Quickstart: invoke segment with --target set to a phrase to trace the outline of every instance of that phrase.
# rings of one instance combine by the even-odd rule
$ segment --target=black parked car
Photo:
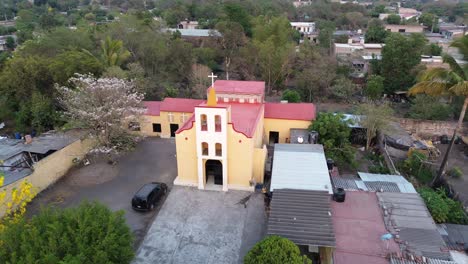
[[[153,182],[152,183],[148,183],[141,187],[138,191],[134,196],[132,200],[132,208],[139,211],[145,211],[152,210],[167,192],[167,186],[165,183]]]

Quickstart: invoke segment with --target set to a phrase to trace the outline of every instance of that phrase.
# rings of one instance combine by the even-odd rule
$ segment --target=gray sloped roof
[[[391,192],[401,192],[401,191],[396,183],[390,182],[379,181],[371,182],[367,182],[365,181],[364,183],[369,191],[373,191],[378,192],[376,191]]]
[[[370,173],[358,172],[359,177],[365,182],[385,182],[394,183],[398,186],[399,192],[406,193],[417,193],[413,185],[402,176],[400,175],[377,174]]]
[[[400,246],[403,250],[415,255],[444,260],[452,260],[445,243],[438,231],[437,227],[423,200],[418,194],[406,193],[400,193],[384,192],[382,193],[377,193],[378,200],[384,212],[384,221],[387,228],[391,233],[399,235],[401,241]]]
[[[45,154],[50,151],[54,151],[59,150],[63,148],[77,140],[79,138],[74,136],[69,136],[63,133],[46,133],[38,137],[33,138],[31,144],[25,144],[24,140],[10,139],[4,139],[0,140],[0,160],[6,160],[19,154],[22,152],[30,152],[34,153]]]
[[[417,193],[413,185],[409,182],[402,176],[398,175],[374,174],[370,173],[358,172],[361,179],[348,177],[331,177],[335,188],[342,188],[346,190],[358,190],[380,192],[378,191],[388,192]]]
[[[393,264],[421,264],[421,262],[417,262],[412,260],[404,259],[392,256],[390,259],[390,263]],[[458,264],[458,263],[454,261],[444,260],[428,258],[425,260],[427,260],[426,264]]]
[[[468,225],[446,224],[439,224],[438,227],[439,232],[449,248],[455,250],[468,250]]]
[[[299,190],[289,189],[276,189],[273,195],[270,214],[268,222],[268,235],[278,235],[289,239],[298,245],[322,246],[329,247],[335,247],[335,237],[331,215],[330,200],[330,194],[326,191]]]

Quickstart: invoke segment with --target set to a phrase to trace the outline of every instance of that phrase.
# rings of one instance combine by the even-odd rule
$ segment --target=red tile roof
[[[385,257],[388,253],[399,252],[399,248],[394,240],[390,240],[387,247],[387,241],[381,241],[381,236],[388,233],[384,225],[382,213],[379,206],[376,194],[372,192],[347,191],[345,202],[339,203],[333,201],[331,205],[333,222],[336,240],[336,248],[334,255],[334,264],[361,264],[365,263],[382,264],[389,264]]]
[[[144,105],[147,109],[146,115],[157,116],[161,115],[160,114],[161,101],[144,101],[143,103]]]
[[[253,138],[258,122],[262,118],[261,114],[261,110],[263,106],[262,104],[244,104],[240,103],[236,104],[230,104],[231,108],[231,120],[234,130],[243,134],[249,138]]]
[[[214,84],[215,90],[217,93],[240,94],[259,94],[263,95],[265,90],[265,82],[261,81],[242,81],[220,80],[216,80]]]
[[[162,101],[143,101],[144,105],[147,109],[146,115],[159,116],[161,111],[170,112],[178,112],[193,113],[195,106],[199,105],[205,101],[203,100],[194,99],[178,98],[166,98]]]
[[[161,105],[160,111],[171,112],[180,112],[193,113],[194,111],[195,106],[199,105],[205,101],[203,100],[196,99],[176,98],[165,98]]]
[[[233,128],[236,132],[244,134],[246,137],[251,138],[253,137],[258,123],[261,118],[262,118],[261,114],[262,104],[253,104],[233,103],[228,104],[218,104],[216,107],[220,108],[231,107],[231,123]],[[179,133],[185,130],[193,128],[193,123],[195,120],[193,115],[191,118],[184,123],[176,133]],[[206,107],[206,104],[201,104],[200,107]]]
[[[195,115],[192,114],[192,115],[176,132],[176,134],[178,134],[183,131],[186,130],[188,130],[192,128],[193,126],[193,124],[195,120]]]
[[[310,103],[265,103],[265,112],[264,117],[267,118],[279,119],[300,120],[305,120],[310,121],[316,119],[316,109],[314,104]]]

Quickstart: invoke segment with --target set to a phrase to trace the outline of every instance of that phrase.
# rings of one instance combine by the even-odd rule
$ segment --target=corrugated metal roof
[[[275,144],[270,191],[274,191],[278,189],[293,189],[326,191],[330,193],[333,193],[331,182],[322,145],[314,144]]]
[[[373,191],[376,192],[380,191],[387,192],[401,192],[397,184],[392,182],[374,181],[376,182],[367,182],[365,181],[364,183],[369,191]]]
[[[389,219],[386,223],[389,230],[396,228],[400,229],[403,228],[416,228],[436,230],[436,226],[422,198],[417,194],[391,193],[376,193],[379,201],[384,210],[384,216]]]
[[[218,31],[210,29],[184,29],[168,28],[167,31],[170,32],[175,32],[179,31],[181,34],[181,36],[194,37],[209,37],[213,36],[214,37],[218,37],[222,35]]]
[[[271,205],[271,210],[268,222],[268,235],[278,235],[289,239],[299,245],[323,246],[330,247],[335,247],[335,238],[331,214],[330,203],[330,194],[326,191],[297,190],[289,189],[277,189],[273,194]]]
[[[358,190],[358,186],[356,184],[356,180],[353,178],[335,177],[331,177],[333,184],[334,187],[337,188],[342,188],[346,190]]]
[[[31,169],[16,169],[12,171],[3,171],[4,176],[4,185],[1,187],[8,185],[21,179],[29,175],[33,172]]]
[[[450,254],[445,248],[445,244],[441,236],[437,230],[430,229],[408,228],[402,228],[399,233],[401,239],[407,242],[409,247],[419,255],[439,259],[447,260],[451,260]]]
[[[399,192],[406,193],[417,193],[413,185],[402,176],[398,175],[376,174],[360,172],[358,172],[359,177],[365,182],[392,182],[397,184],[399,189]]]
[[[440,260],[438,259],[426,258],[426,262],[416,261],[405,259],[395,257],[391,257],[390,259],[390,263],[393,264],[460,264],[454,261]]]
[[[44,154],[52,150],[58,150],[63,148],[68,145],[77,140],[77,138],[73,137],[60,133],[55,134],[55,133],[46,133],[38,137],[35,137],[30,144],[24,144],[24,140],[6,139],[0,140],[0,160],[6,160],[17,155],[22,152],[30,152],[35,153]]]
[[[418,194],[383,192],[384,193],[376,193],[384,213],[384,221],[387,228],[391,233],[400,235],[400,245],[403,250],[415,255],[446,260],[451,260],[450,253],[446,250],[446,246],[423,200]]]
[[[468,250],[468,225],[446,224],[437,225],[439,233],[441,234],[449,249],[458,250]]]

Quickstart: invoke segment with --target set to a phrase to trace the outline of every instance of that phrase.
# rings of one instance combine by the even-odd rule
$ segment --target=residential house
[[[196,21],[184,20],[186,21],[181,21],[177,26],[178,29],[198,29],[198,22]]]
[[[381,263],[402,264],[433,263],[457,264],[449,251],[448,247],[436,225],[423,200],[416,191],[412,184],[403,177],[398,175],[387,175],[358,172],[360,178],[331,176],[334,188],[342,188],[346,190],[346,198],[343,203],[331,202],[332,216],[336,240],[336,248],[334,252],[334,264]],[[355,243],[356,239],[360,243]]]
[[[216,30],[210,29],[184,29],[172,28],[168,28],[164,30],[167,32],[174,33],[180,33],[181,38],[193,44],[194,46],[199,47],[205,46],[206,43],[212,41],[216,40],[217,38],[221,37],[221,33]]]
[[[319,263],[329,264],[333,263],[333,253],[335,246],[335,236],[330,205],[333,191],[323,147],[321,144],[275,144],[274,151],[270,190],[272,194],[267,232],[268,235],[278,235],[289,239],[313,257],[313,263]]]
[[[312,0],[295,0],[297,1],[293,1],[293,4],[296,8],[304,6],[310,5],[312,4]]]
[[[375,43],[363,43],[364,41],[359,42],[361,43],[334,43],[334,54],[338,57],[348,57],[353,54],[358,54],[362,56],[377,56],[381,54],[381,51],[384,45],[385,44]]]
[[[403,33],[423,33],[424,29],[424,26],[420,25],[397,25],[387,24],[386,26],[385,24],[385,29],[390,32]]]
[[[317,31],[316,33],[315,22],[290,22],[292,28],[300,32],[302,40],[307,37],[310,41],[315,42],[318,35]]]

